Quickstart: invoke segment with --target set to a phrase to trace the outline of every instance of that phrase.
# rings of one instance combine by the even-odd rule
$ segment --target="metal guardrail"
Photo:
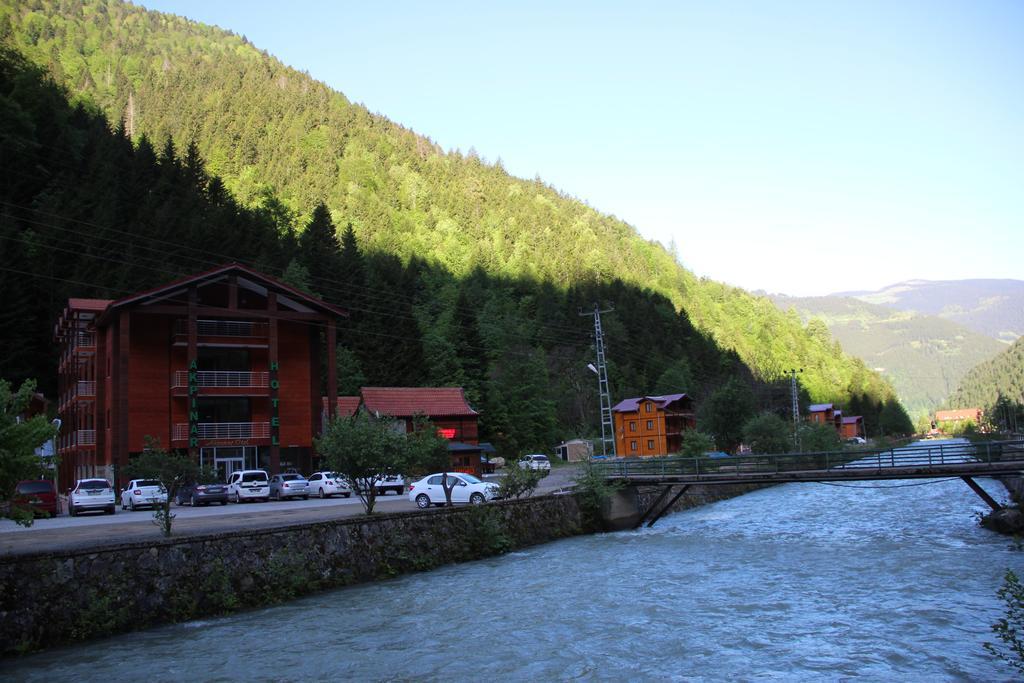
[[[1024,462],[1024,440],[994,442],[941,444],[890,449],[770,455],[746,455],[715,458],[687,458],[681,457],[624,459],[592,463],[594,468],[605,476],[611,478],[651,477],[664,476],[669,477],[684,476],[762,474],[805,471],[812,472],[832,471],[841,472],[873,470],[880,471],[912,467],[923,468],[970,463]]]
[[[227,387],[250,388],[265,388],[269,386],[269,373],[264,371],[196,371],[196,385],[200,387]],[[175,371],[172,380],[172,388],[187,388],[189,371]]]
[[[270,422],[230,422],[228,423],[198,423],[196,437],[200,439],[249,439],[270,438]],[[187,440],[189,436],[189,425],[185,423],[174,424],[172,439],[176,441]]]

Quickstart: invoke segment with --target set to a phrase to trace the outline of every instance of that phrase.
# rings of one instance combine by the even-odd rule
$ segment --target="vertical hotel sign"
[[[190,359],[188,374],[188,403],[189,417],[188,421],[189,429],[189,449],[199,447],[199,439],[198,424],[199,420],[198,403],[198,378],[197,359]]]
[[[270,362],[269,369],[269,384],[271,391],[270,440],[271,438],[271,446],[279,446],[279,397],[278,393],[279,387],[279,381],[278,377],[279,369],[279,362],[276,360]]]

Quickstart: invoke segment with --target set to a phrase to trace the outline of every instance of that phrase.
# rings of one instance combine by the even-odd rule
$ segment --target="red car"
[[[52,517],[58,514],[56,491],[53,482],[46,480],[28,480],[17,483],[13,504],[31,508],[36,514],[45,513]]]

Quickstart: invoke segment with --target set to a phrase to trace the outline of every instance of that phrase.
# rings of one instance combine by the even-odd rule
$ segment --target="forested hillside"
[[[960,385],[948,400],[948,406],[952,408],[980,407],[987,409],[996,404],[1001,397],[1017,404],[1024,403],[1024,338],[1021,338],[996,357],[975,367],[965,375]]]
[[[798,320],[778,313],[767,299],[697,278],[680,267],[660,245],[645,241],[628,225],[536,181],[518,179],[472,153],[444,152],[429,140],[368,111],[299,71],[286,67],[239,36],[183,19],[108,0],[21,1],[0,0],[0,37],[48,71],[80,101],[93,103],[113,121],[123,120],[128,138],[162,141],[169,135],[180,149],[194,147],[242,206],[290,215],[299,230],[322,200],[338,226],[350,224],[364,253],[395,255],[405,266],[417,259],[457,281],[481,272],[493,277],[540,283],[565,297],[573,288],[602,286],[619,278],[626,285],[658,294],[721,345],[735,350],[757,377],[770,381],[791,367],[803,367],[802,383],[816,400],[843,400],[854,392],[882,396],[892,390],[859,362],[842,355],[828,337],[805,332]],[[646,353],[647,349],[612,346],[612,358],[625,364],[625,354]],[[653,381],[650,372],[624,379],[629,387]],[[623,317],[629,301],[612,301]],[[650,340],[665,345],[665,337]]]
[[[931,413],[937,407],[943,404],[968,370],[1006,349],[1005,345],[946,319],[897,310],[847,297],[791,297],[772,295],[772,300],[782,310],[795,309],[811,330],[824,324],[846,352],[858,357],[890,379],[907,410],[920,415]]]

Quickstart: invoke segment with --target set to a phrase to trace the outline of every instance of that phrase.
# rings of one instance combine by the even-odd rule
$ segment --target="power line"
[[[176,250],[184,249],[205,256],[214,256],[221,260],[211,260],[179,254],[180,258],[201,264],[206,268],[215,267],[231,261],[238,261],[236,257],[211,252],[150,236],[143,236],[115,228],[111,228],[87,221],[40,210],[6,201],[0,199],[0,204],[59,219],[127,236],[137,241],[133,246],[153,252],[161,265],[166,265],[167,250],[138,243],[143,240],[165,245]],[[331,286],[329,291],[337,296],[342,305],[361,312],[393,316],[397,315],[387,301],[379,301],[384,294],[381,290],[323,277],[323,282]],[[566,341],[565,337],[583,338],[586,334],[575,328],[548,324],[545,331],[565,335],[556,337],[545,333],[535,335],[537,339],[554,343]],[[86,234],[69,226],[61,226],[20,216],[11,218],[31,224],[63,231],[82,236]],[[413,305],[419,302],[415,297],[391,293],[387,293],[392,300]],[[124,244],[112,237],[88,233],[88,237],[94,240],[104,240],[123,248]],[[360,308],[344,302],[345,297],[362,298],[362,305],[369,308]],[[159,271],[178,276],[188,274],[164,268]],[[92,254],[91,258],[116,262],[112,259]],[[345,289],[362,290],[362,292],[346,292]],[[416,319],[411,316],[402,316],[407,319]],[[458,308],[453,306],[452,310],[459,312]]]

